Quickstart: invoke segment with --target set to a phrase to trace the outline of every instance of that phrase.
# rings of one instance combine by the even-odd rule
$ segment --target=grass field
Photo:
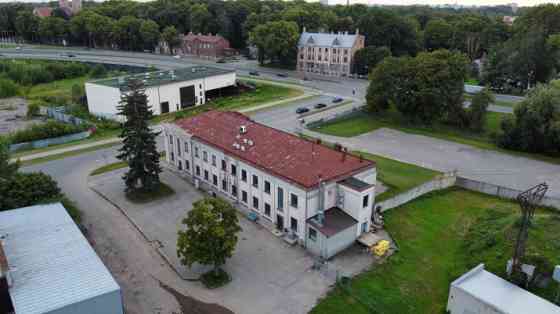
[[[47,157],[41,157],[23,161],[21,162],[21,166],[28,166],[36,164],[43,163],[47,162],[71,157],[86,153],[108,148],[122,144],[119,141],[114,143],[102,144],[86,148],[75,150],[70,151],[58,154],[46,156]]]
[[[361,154],[366,158],[376,162],[377,170],[377,179],[389,188],[387,191],[377,196],[375,201],[381,201],[392,197],[430,180],[441,173],[424,168],[375,155],[362,152]]]
[[[90,173],[90,176],[93,176],[101,174],[119,169],[127,167],[129,165],[124,161],[120,161],[118,162],[114,162],[98,168],[94,170]]]
[[[73,85],[77,84],[82,86],[91,78],[88,76],[81,76],[83,77],[54,81],[49,83],[39,84],[31,87],[26,91],[24,96],[31,102],[44,97],[50,97],[62,100],[61,101],[61,106],[67,103],[71,102],[71,90]]]
[[[485,263],[488,270],[503,276],[506,262],[510,257],[512,252],[511,234],[516,231],[515,223],[519,214],[518,206],[512,202],[472,192],[454,188],[437,193],[429,194],[384,214],[386,228],[398,244],[400,250],[383,264],[378,265],[352,279],[347,288],[337,287],[312,310],[313,314],[332,314],[336,313],[357,314],[367,313],[400,314],[410,313],[421,314],[437,314],[444,313],[450,283],[459,276],[479,263]],[[560,248],[560,214],[540,210],[535,217],[534,225],[530,232],[528,252],[537,253],[545,257],[554,264],[560,263],[558,252]],[[536,293],[550,300],[555,289],[551,286]]]

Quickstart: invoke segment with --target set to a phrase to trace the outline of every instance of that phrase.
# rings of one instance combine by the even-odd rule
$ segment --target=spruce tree
[[[119,114],[126,117],[126,121],[123,125],[123,130],[120,137],[123,138],[123,145],[117,158],[128,163],[129,169],[127,173],[123,176],[126,186],[125,193],[146,192],[150,192],[159,189],[160,181],[159,175],[162,171],[159,162],[160,156],[157,150],[156,143],[156,138],[159,134],[152,131],[149,127],[149,122],[153,114],[148,106],[148,102],[143,83],[139,79],[133,78],[128,81],[128,90],[122,93],[121,98],[120,105],[118,106]]]

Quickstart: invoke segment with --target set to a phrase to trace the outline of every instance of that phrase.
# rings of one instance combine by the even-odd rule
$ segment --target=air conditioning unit
[[[241,125],[240,128],[240,133],[243,134],[247,133],[247,127],[245,125]]]

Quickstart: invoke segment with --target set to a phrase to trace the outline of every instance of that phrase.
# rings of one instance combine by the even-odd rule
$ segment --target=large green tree
[[[169,26],[165,28],[164,29],[162,33],[162,38],[167,44],[168,45],[170,54],[174,53],[173,52],[173,49],[179,45],[181,41],[178,34],[177,29],[173,26]]]
[[[191,6],[190,19],[190,30],[194,33],[202,33],[204,34],[209,32],[209,26],[211,22],[212,16],[208,10],[208,7],[204,4],[202,3]]]
[[[387,57],[391,56],[391,52],[389,48],[384,46],[382,47],[367,46],[367,47],[361,49],[356,52],[354,58],[354,62],[355,72],[361,75],[366,75],[372,70],[382,61]]]
[[[122,93],[119,109],[119,114],[126,118],[121,135],[123,139],[123,145],[119,150],[119,154],[117,158],[127,163],[129,167],[128,172],[123,176],[126,186],[126,193],[145,192],[156,191],[160,186],[160,180],[159,175],[162,171],[159,164],[160,156],[157,150],[156,143],[157,134],[150,129],[149,122],[153,115],[151,110],[148,106],[148,102],[142,81],[135,79],[130,79],[127,84],[128,90]]]
[[[283,64],[289,64],[295,62],[296,47],[299,36],[298,27],[296,23],[283,21],[268,22],[262,25],[257,26],[250,34],[250,41],[258,48],[259,54],[259,61],[262,65],[267,57],[273,61],[277,61]]]
[[[205,198],[194,203],[193,208],[182,221],[187,229],[178,231],[177,250],[177,254],[182,264],[190,267],[195,263],[214,266],[214,270],[217,272],[221,266],[225,264],[227,259],[232,256],[238,241],[237,234],[241,231],[236,210],[230,203],[218,198]]]
[[[13,177],[14,174],[16,174],[19,168],[19,162],[11,162],[10,159],[9,144],[7,140],[1,137],[0,138],[0,185],[5,181]]]
[[[24,38],[24,39],[29,41],[33,39],[37,34],[39,26],[39,18],[35,16],[32,12],[26,11],[22,11],[18,13],[15,22],[15,26],[18,34]]]

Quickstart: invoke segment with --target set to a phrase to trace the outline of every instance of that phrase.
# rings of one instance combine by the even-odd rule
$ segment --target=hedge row
[[[90,127],[88,125],[84,124],[80,126],[76,126],[71,124],[64,123],[53,120],[50,120],[43,124],[37,124],[30,127],[29,128],[11,133],[8,138],[10,143],[14,144],[33,141],[64,136],[77,133],[82,132],[88,129]]]
[[[50,82],[54,80],[59,80],[73,78],[83,76],[89,73],[93,67],[86,64],[75,62],[59,62],[47,61],[25,60],[7,61],[0,61],[0,75],[13,81],[21,85],[32,85]],[[96,71],[100,71],[98,68]]]

